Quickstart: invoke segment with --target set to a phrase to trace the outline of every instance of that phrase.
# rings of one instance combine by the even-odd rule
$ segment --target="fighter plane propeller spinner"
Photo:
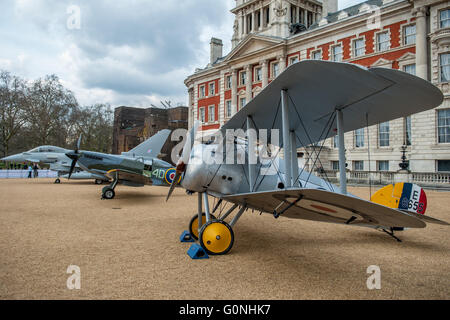
[[[226,123],[219,131],[215,141],[204,144],[194,144],[198,123],[191,129],[176,168],[176,177],[182,177],[180,185],[190,193],[198,192],[198,211],[189,224],[190,235],[197,239],[208,254],[226,254],[234,244],[233,227],[245,211],[250,209],[271,214],[276,218],[281,217],[368,227],[383,231],[395,238],[394,231],[410,228],[425,228],[426,222],[443,224],[447,223],[416,212],[400,206],[402,190],[418,187],[413,185],[392,186],[374,195],[373,201],[366,201],[348,193],[346,187],[344,133],[360,128],[406,116],[439,106],[443,100],[442,92],[427,81],[397,70],[378,68],[365,68],[353,64],[306,60],[290,66]],[[340,188],[298,167],[296,149],[315,144],[321,150],[324,140],[337,134],[339,139]],[[256,164],[248,160],[266,143],[260,140],[257,146],[252,146],[250,135],[245,135],[252,129],[279,130],[280,145],[283,149],[283,158],[277,153],[272,157],[269,167],[275,168],[275,174],[270,175],[264,174],[268,163],[259,159]],[[234,160],[244,153],[245,163],[224,161],[217,163],[207,161],[226,148],[221,159],[227,158],[227,153],[234,153]],[[224,201],[232,206],[217,219],[213,216]],[[212,211],[209,206],[208,194],[219,200]],[[174,188],[180,181],[176,178],[172,183],[167,196],[168,200]],[[393,203],[388,199],[395,195],[394,188],[400,196]],[[223,147],[230,138],[231,131],[232,148]],[[236,213],[229,223],[224,220],[237,209]],[[410,201],[411,191],[405,197],[406,201]],[[420,187],[415,195],[423,194]]]

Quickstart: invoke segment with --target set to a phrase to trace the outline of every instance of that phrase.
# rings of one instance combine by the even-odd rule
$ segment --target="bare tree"
[[[9,151],[9,144],[11,139],[15,137],[26,122],[25,111],[27,104],[27,92],[26,83],[20,78],[16,76],[12,76],[9,72],[4,71],[0,71],[0,134],[3,156],[7,155]]]
[[[31,84],[29,91],[29,103],[26,118],[31,133],[36,140],[36,144],[43,145],[50,143],[61,146],[66,146],[68,141],[68,130],[71,114],[76,108],[78,104],[72,92],[63,86],[56,75],[50,75],[42,79],[38,79]]]

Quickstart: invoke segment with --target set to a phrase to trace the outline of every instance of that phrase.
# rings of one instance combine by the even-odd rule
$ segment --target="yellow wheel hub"
[[[200,234],[202,247],[210,254],[224,254],[228,252],[231,248],[233,244],[234,240],[234,236],[233,232],[231,228],[226,222],[220,221],[212,221],[203,226]]]

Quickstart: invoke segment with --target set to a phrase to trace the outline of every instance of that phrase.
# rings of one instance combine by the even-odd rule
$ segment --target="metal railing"
[[[12,170],[6,169],[8,170],[0,170],[0,179],[13,179],[24,178],[28,178],[29,173],[28,170]],[[56,178],[57,176],[57,172],[50,170],[46,169],[44,170],[40,169],[39,171],[38,169],[38,178]],[[34,173],[32,171],[32,177],[34,177]]]

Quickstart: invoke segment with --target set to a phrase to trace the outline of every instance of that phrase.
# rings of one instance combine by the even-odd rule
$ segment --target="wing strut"
[[[336,109],[337,115],[337,130],[338,138],[339,160],[340,182],[341,193],[343,194],[347,194],[346,173],[346,169],[345,165],[346,161],[345,156],[344,131],[343,129],[344,127],[344,123],[343,114],[341,109]]]
[[[282,133],[284,145],[284,158],[286,181],[286,188],[292,187],[292,175],[293,177],[292,168],[292,149],[290,133],[289,122],[288,97],[287,89],[283,89],[281,92],[281,98],[282,120]]]

